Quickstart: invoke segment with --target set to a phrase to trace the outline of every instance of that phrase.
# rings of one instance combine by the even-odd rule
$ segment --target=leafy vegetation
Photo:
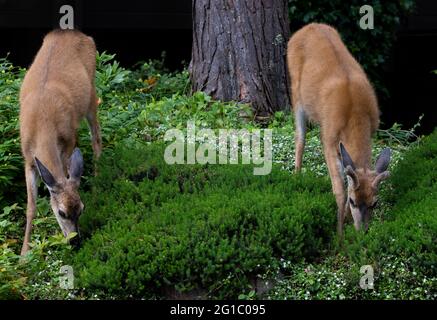
[[[78,139],[87,164],[80,194],[86,206],[80,224],[86,239],[79,252],[73,251],[62,236],[50,208],[46,190],[40,185],[37,218],[34,222],[31,253],[20,262],[19,254],[25,218],[25,190],[18,130],[18,92],[25,70],[13,67],[5,58],[0,60],[0,257],[0,297],[33,299],[143,298],[160,298],[181,292],[187,295],[220,298],[252,298],[256,297],[285,298],[434,298],[435,274],[427,268],[435,262],[435,237],[429,236],[435,229],[434,176],[419,173],[432,171],[435,155],[429,141],[435,141],[435,135],[416,148],[414,129],[405,130],[396,124],[391,128],[379,131],[374,143],[374,156],[387,145],[393,149],[393,178],[384,185],[380,208],[367,236],[347,231],[348,249],[344,251],[331,240],[335,227],[335,210],[317,127],[308,131],[303,174],[298,176],[289,173],[294,166],[294,129],[290,112],[278,112],[265,124],[254,123],[249,106],[231,102],[225,103],[215,101],[203,93],[188,94],[188,75],[186,70],[172,73],[164,69],[162,61],[148,61],[131,70],[121,67],[111,54],[102,53],[98,56],[96,82],[101,103],[99,109],[104,148],[98,177],[92,177],[92,152],[88,128],[83,122]],[[186,129],[187,120],[193,120],[198,128],[269,128],[273,130],[273,153],[275,165],[271,175],[263,177],[252,176],[252,166],[167,166],[162,160],[162,146],[159,142],[168,128]],[[376,265],[376,290],[363,292],[358,286],[359,266],[363,262]],[[66,264],[73,264],[77,281],[75,291],[59,288],[59,269]],[[254,288],[253,281],[264,277],[276,286],[264,295]],[[398,240],[390,243],[388,236]],[[385,253],[378,258],[378,250]]]
[[[21,83],[21,80],[24,75],[24,69],[15,68],[6,58],[0,58],[0,134],[1,138],[0,143],[0,208],[3,208],[11,198],[14,199],[16,194],[22,194],[23,182],[23,175],[21,153],[19,139],[18,112],[19,114],[18,94]],[[22,200],[22,197],[19,197],[15,200]]]
[[[78,254],[74,262],[80,285],[94,294],[120,298],[149,298],[162,297],[162,292],[165,288],[185,292],[203,289],[207,297],[236,298],[240,292],[250,285],[250,279],[278,258],[285,256],[294,261],[315,258],[329,244],[335,228],[334,204],[328,179],[310,176],[292,176],[276,167],[269,176],[254,176],[250,166],[170,166],[163,162],[164,148],[153,146],[131,150],[122,148],[109,157],[102,160],[101,175],[92,180],[93,190],[86,197],[88,209],[81,222],[85,233],[92,235]]]

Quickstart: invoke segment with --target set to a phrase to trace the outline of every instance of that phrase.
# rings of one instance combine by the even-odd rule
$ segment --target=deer
[[[94,82],[96,62],[96,47],[93,39],[76,30],[62,30],[58,29],[50,32],[44,37],[42,45],[35,57],[23,80],[20,91],[20,112],[19,119],[20,127],[21,149],[24,160],[24,166],[27,195],[26,223],[21,255],[24,256],[30,249],[32,222],[36,215],[36,201],[39,176],[49,191],[51,208],[64,236],[68,237],[73,232],[77,234],[69,243],[77,246],[80,241],[78,221],[84,207],[78,191],[84,165],[83,155],[77,145],[77,132],[81,121],[86,117],[91,133],[93,154],[96,161],[100,157],[102,146],[100,128],[97,116],[98,99]]]
[[[337,30],[327,24],[311,23],[296,31],[289,40],[287,46],[287,63],[291,84],[291,97],[295,126],[295,172],[301,172],[307,125],[307,121],[319,125],[323,151],[337,206],[337,233],[342,237],[345,217],[352,215],[354,228],[367,232],[373,210],[377,204],[377,196],[380,182],[388,178],[390,174],[388,169],[392,150],[385,148],[378,156],[373,167],[371,163],[372,151],[372,138],[379,126],[379,117],[380,113],[375,92],[360,64],[356,61],[343,42]],[[345,175],[347,187],[345,191]]]

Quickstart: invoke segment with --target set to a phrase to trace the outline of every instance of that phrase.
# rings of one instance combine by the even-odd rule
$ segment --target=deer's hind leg
[[[301,105],[297,104],[298,105],[294,105],[295,123],[295,171],[298,172],[301,170],[302,164],[303,154],[305,146],[305,140],[307,127],[306,126],[307,118],[304,110]]]
[[[303,102],[301,98],[300,89],[300,80],[301,78],[303,61],[302,60],[301,55],[296,53],[288,56],[288,64],[290,79],[291,81],[292,105],[295,117],[295,172],[301,171],[303,155],[305,144],[306,129],[307,116],[305,112]]]
[[[98,160],[101,154],[102,148],[102,142],[99,121],[98,123],[97,110],[98,104],[100,103],[100,99],[98,99],[94,89],[93,92],[89,108],[87,113],[86,118],[88,122],[91,134],[92,140],[92,146],[95,160]]]

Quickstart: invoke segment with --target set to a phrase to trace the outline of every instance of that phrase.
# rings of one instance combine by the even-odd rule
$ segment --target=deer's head
[[[356,230],[363,228],[367,230],[369,222],[371,218],[373,210],[377,204],[377,195],[380,182],[388,178],[390,173],[387,170],[390,160],[390,156],[391,152],[389,148],[385,148],[378,157],[376,161],[374,170],[370,170],[366,168],[357,168],[342,143],[340,143],[340,151],[342,164],[347,178],[347,195],[346,208],[349,208],[354,222],[354,226]]]
[[[80,198],[78,190],[80,184],[80,180],[83,170],[83,158],[79,149],[75,148],[69,160],[68,177],[64,177],[57,181],[52,174],[43,163],[35,157],[35,162],[41,177],[50,192],[50,198],[51,206],[60,227],[65,237],[66,237],[72,232],[78,233],[78,235],[72,239],[71,243],[75,245],[79,244],[79,235],[78,220],[83,210],[84,206]]]

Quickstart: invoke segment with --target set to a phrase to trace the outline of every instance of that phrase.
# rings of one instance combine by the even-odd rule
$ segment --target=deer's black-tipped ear
[[[75,148],[70,158],[69,174],[70,178],[79,181],[82,175],[83,171],[83,158],[79,148]]]
[[[342,164],[344,168],[347,168],[349,165],[354,171],[356,168],[351,158],[343,144],[340,141],[339,146],[340,152]]]
[[[56,181],[55,179],[48,169],[41,163],[39,159],[35,157],[35,162],[40,175],[43,181],[49,189],[53,189],[56,185]]]
[[[375,171],[379,174],[387,170],[388,167],[390,162],[391,156],[391,152],[390,148],[385,148],[380,154],[377,159],[375,163]]]

